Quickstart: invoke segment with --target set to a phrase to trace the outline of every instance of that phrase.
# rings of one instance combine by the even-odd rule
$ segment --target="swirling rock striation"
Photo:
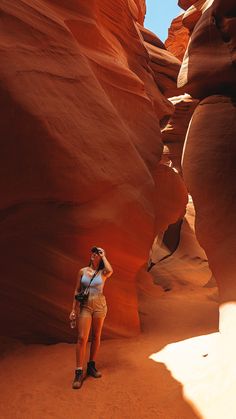
[[[115,271],[113,277],[107,281],[106,292],[109,308],[105,329],[105,336],[123,335],[128,336],[138,333],[139,327],[135,281],[136,272],[144,262],[155,233],[161,225],[174,221],[184,212],[186,192],[181,185],[178,201],[172,211],[168,203],[159,212],[158,177],[162,147],[159,120],[173,113],[173,107],[156,86],[148,52],[139,28],[143,21],[146,3],[142,0],[100,0],[87,2],[58,0],[48,1],[39,0],[10,2],[3,0],[0,7],[1,35],[0,41],[1,107],[2,111],[0,129],[1,149],[1,329],[3,334],[20,338],[26,341],[57,341],[74,339],[67,323],[78,269],[88,264],[90,245],[101,245],[106,249]],[[168,168],[167,180],[174,189],[172,170]],[[162,188],[163,200],[167,191]]]
[[[168,97],[174,93],[172,92],[176,92],[176,87],[177,79],[181,64],[180,60],[173,54],[167,50],[164,44],[160,41],[158,37],[150,31],[145,28],[140,27],[140,31],[143,37],[150,59],[149,63],[152,70],[154,74],[154,78],[158,87],[163,94]]]
[[[187,94],[178,96],[169,98],[170,102],[175,106],[175,112],[170,118],[166,126],[162,130],[162,139],[164,144],[164,148],[162,157],[162,161],[174,168],[182,175],[182,164],[181,162],[183,149],[185,138],[191,117],[198,103],[198,100],[191,98],[191,96]]]
[[[168,37],[166,41],[165,40],[165,45],[168,51],[169,51],[182,62],[187,46],[189,41],[190,35],[188,28],[183,25],[183,18],[184,14],[182,14],[178,16],[171,22],[171,25],[168,31]]]
[[[216,279],[219,289],[221,305],[220,310],[220,328],[226,343],[226,352],[230,348],[235,351],[236,344],[235,327],[236,322],[235,307],[236,295],[235,266],[236,231],[235,212],[236,208],[235,177],[235,169],[236,147],[235,143],[236,127],[236,36],[236,13],[235,2],[231,0],[216,0],[212,2],[206,2],[204,6],[204,12],[194,27],[189,46],[185,56],[179,77],[179,87],[201,100],[194,113],[189,129],[185,147],[184,160],[184,175],[188,188],[192,194],[196,209],[196,229],[198,237],[206,252],[213,273]]]

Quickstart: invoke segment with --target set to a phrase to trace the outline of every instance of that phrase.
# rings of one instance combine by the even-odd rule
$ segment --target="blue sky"
[[[181,8],[177,6],[178,0],[146,0],[147,10],[144,26],[149,29],[153,32],[156,33],[159,38],[164,42],[168,35],[168,29],[173,18],[184,12]]]

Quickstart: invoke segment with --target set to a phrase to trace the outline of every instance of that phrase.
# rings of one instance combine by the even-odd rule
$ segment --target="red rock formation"
[[[182,9],[186,10],[192,5],[196,3],[197,3],[198,0],[178,0],[178,3],[179,7],[183,8]]]
[[[170,118],[167,124],[162,131],[162,138],[164,145],[164,149],[162,157],[162,161],[168,164],[173,167],[182,175],[182,167],[181,163],[183,147],[185,138],[190,120],[199,100],[193,99],[188,94],[175,97],[169,99],[175,107],[175,112]]]
[[[205,252],[200,246],[196,238],[194,225],[195,219],[195,211],[191,199],[188,204],[186,214],[181,224],[179,223],[170,226],[165,235],[161,234],[155,239],[150,253],[151,273],[156,284],[161,285],[164,290],[168,291],[181,284],[182,286],[190,284],[200,287],[205,285],[215,287],[216,285],[209,268]]]
[[[184,27],[188,28],[190,33],[191,33],[195,26],[197,22],[200,18],[202,15],[204,11],[204,6],[206,2],[205,0],[198,0],[195,4],[188,8],[186,12],[184,13],[183,18],[183,23]]]
[[[184,15],[182,14],[174,19],[173,19],[173,20],[170,27],[168,31],[168,37],[166,41],[165,40],[165,45],[168,51],[169,51],[176,57],[177,57],[181,62],[183,58],[189,41],[189,31],[183,24],[182,20]]]
[[[156,228],[174,221],[184,212],[187,193],[171,169],[156,168],[162,153],[161,135],[158,121],[173,112],[173,107],[164,97],[155,84],[147,50],[142,40],[138,25],[143,23],[145,0],[127,1],[104,0],[86,2],[55,0],[51,1],[33,0],[29,3],[23,0],[13,2],[1,1],[0,71],[1,77],[1,192],[1,329],[4,334],[33,341],[71,339],[68,320],[77,271],[88,262],[90,245],[104,246],[116,272],[106,285],[109,312],[104,334],[115,335],[133,335],[139,331],[135,279],[136,272],[146,259]],[[167,179],[169,200],[176,184],[180,193],[173,211],[166,196],[166,187],[160,185]],[[156,182],[164,203],[156,218],[158,196]]]
[[[231,98],[220,95],[213,95],[201,101],[193,116],[187,139],[184,156],[184,175],[195,202],[197,214],[197,232],[199,239],[206,251],[210,264],[219,286],[223,301],[236,298],[235,286],[233,279],[233,274],[235,266],[234,257],[235,239],[234,210],[236,206],[235,193],[235,184],[229,180],[235,175],[235,160],[236,148],[233,139],[236,131],[235,119],[236,115],[235,108],[235,103]]]
[[[150,66],[153,71],[155,80],[158,87],[163,94],[167,97],[173,95],[176,90],[176,86],[177,78],[180,68],[181,63],[171,52],[167,51],[165,45],[160,41],[158,37],[150,31],[145,28],[140,27],[140,31],[143,37],[150,59]]]
[[[162,130],[162,139],[164,144],[164,148],[162,158],[162,162],[174,168],[181,174],[182,172],[181,162],[183,145],[189,122],[198,101],[192,99],[189,95],[185,94],[178,96],[178,91],[175,86],[173,89],[173,97],[168,96],[170,101],[175,107],[175,111],[171,116],[166,126]],[[184,14],[182,14],[173,20],[168,31],[168,38],[165,43],[166,49],[180,60],[182,61],[189,41],[190,33],[188,29],[183,26],[183,18]]]
[[[178,80],[178,86],[183,87],[182,91],[187,90],[192,96],[200,98],[206,97],[213,94],[224,93],[231,95],[235,95],[235,69],[234,64],[235,60],[234,39],[234,26],[233,10],[232,6],[225,5],[225,10],[216,3],[210,7],[210,3],[206,2],[204,9],[205,11],[202,17],[196,26],[191,38],[191,42],[185,56],[182,68]],[[218,55],[214,54],[217,49]],[[228,6],[229,10],[225,11]]]
[[[156,232],[164,232],[168,227],[170,225],[183,218],[188,200],[187,192],[186,187],[180,175],[170,167],[164,164],[160,164],[157,168],[154,174],[156,181],[157,189],[156,214]]]
[[[235,143],[236,125],[236,108],[235,104],[236,90],[235,80],[236,76],[235,66],[236,58],[236,15],[235,2],[231,0],[215,0],[213,4],[206,2],[205,11],[194,29],[179,78],[179,85],[186,91],[198,98],[202,99],[195,111],[189,129],[184,156],[184,176],[195,203],[196,211],[196,224],[198,237],[204,248],[208,257],[210,265],[219,287],[221,303],[221,309],[220,328],[232,348],[236,347],[235,331],[236,319],[235,311],[236,291],[235,273],[236,265],[235,257],[236,239],[236,225],[235,220],[236,200],[234,176],[235,172],[236,147]]]
[[[136,21],[142,25],[143,25],[146,12],[146,0],[128,0],[128,4],[129,8],[132,12],[134,20]]]
[[[161,49],[165,49],[166,50],[165,44],[158,38],[156,34],[153,33],[153,32],[141,25],[137,24],[138,27],[141,33],[144,40],[147,44],[150,44],[157,47]],[[148,48],[148,45],[147,46]]]

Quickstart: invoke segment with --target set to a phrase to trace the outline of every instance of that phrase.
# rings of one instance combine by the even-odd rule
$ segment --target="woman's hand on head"
[[[103,249],[99,247],[98,249],[97,247],[99,254],[100,257],[104,257],[105,255],[105,253],[104,249]]]

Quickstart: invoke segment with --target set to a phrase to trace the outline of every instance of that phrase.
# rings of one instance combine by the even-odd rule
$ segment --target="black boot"
[[[76,369],[75,372],[75,376],[72,386],[73,389],[77,389],[81,388],[83,381],[83,370],[81,369]]]
[[[98,372],[95,366],[95,362],[93,361],[89,361],[87,364],[87,375],[89,375],[95,378],[100,378],[102,375],[99,371]]]

